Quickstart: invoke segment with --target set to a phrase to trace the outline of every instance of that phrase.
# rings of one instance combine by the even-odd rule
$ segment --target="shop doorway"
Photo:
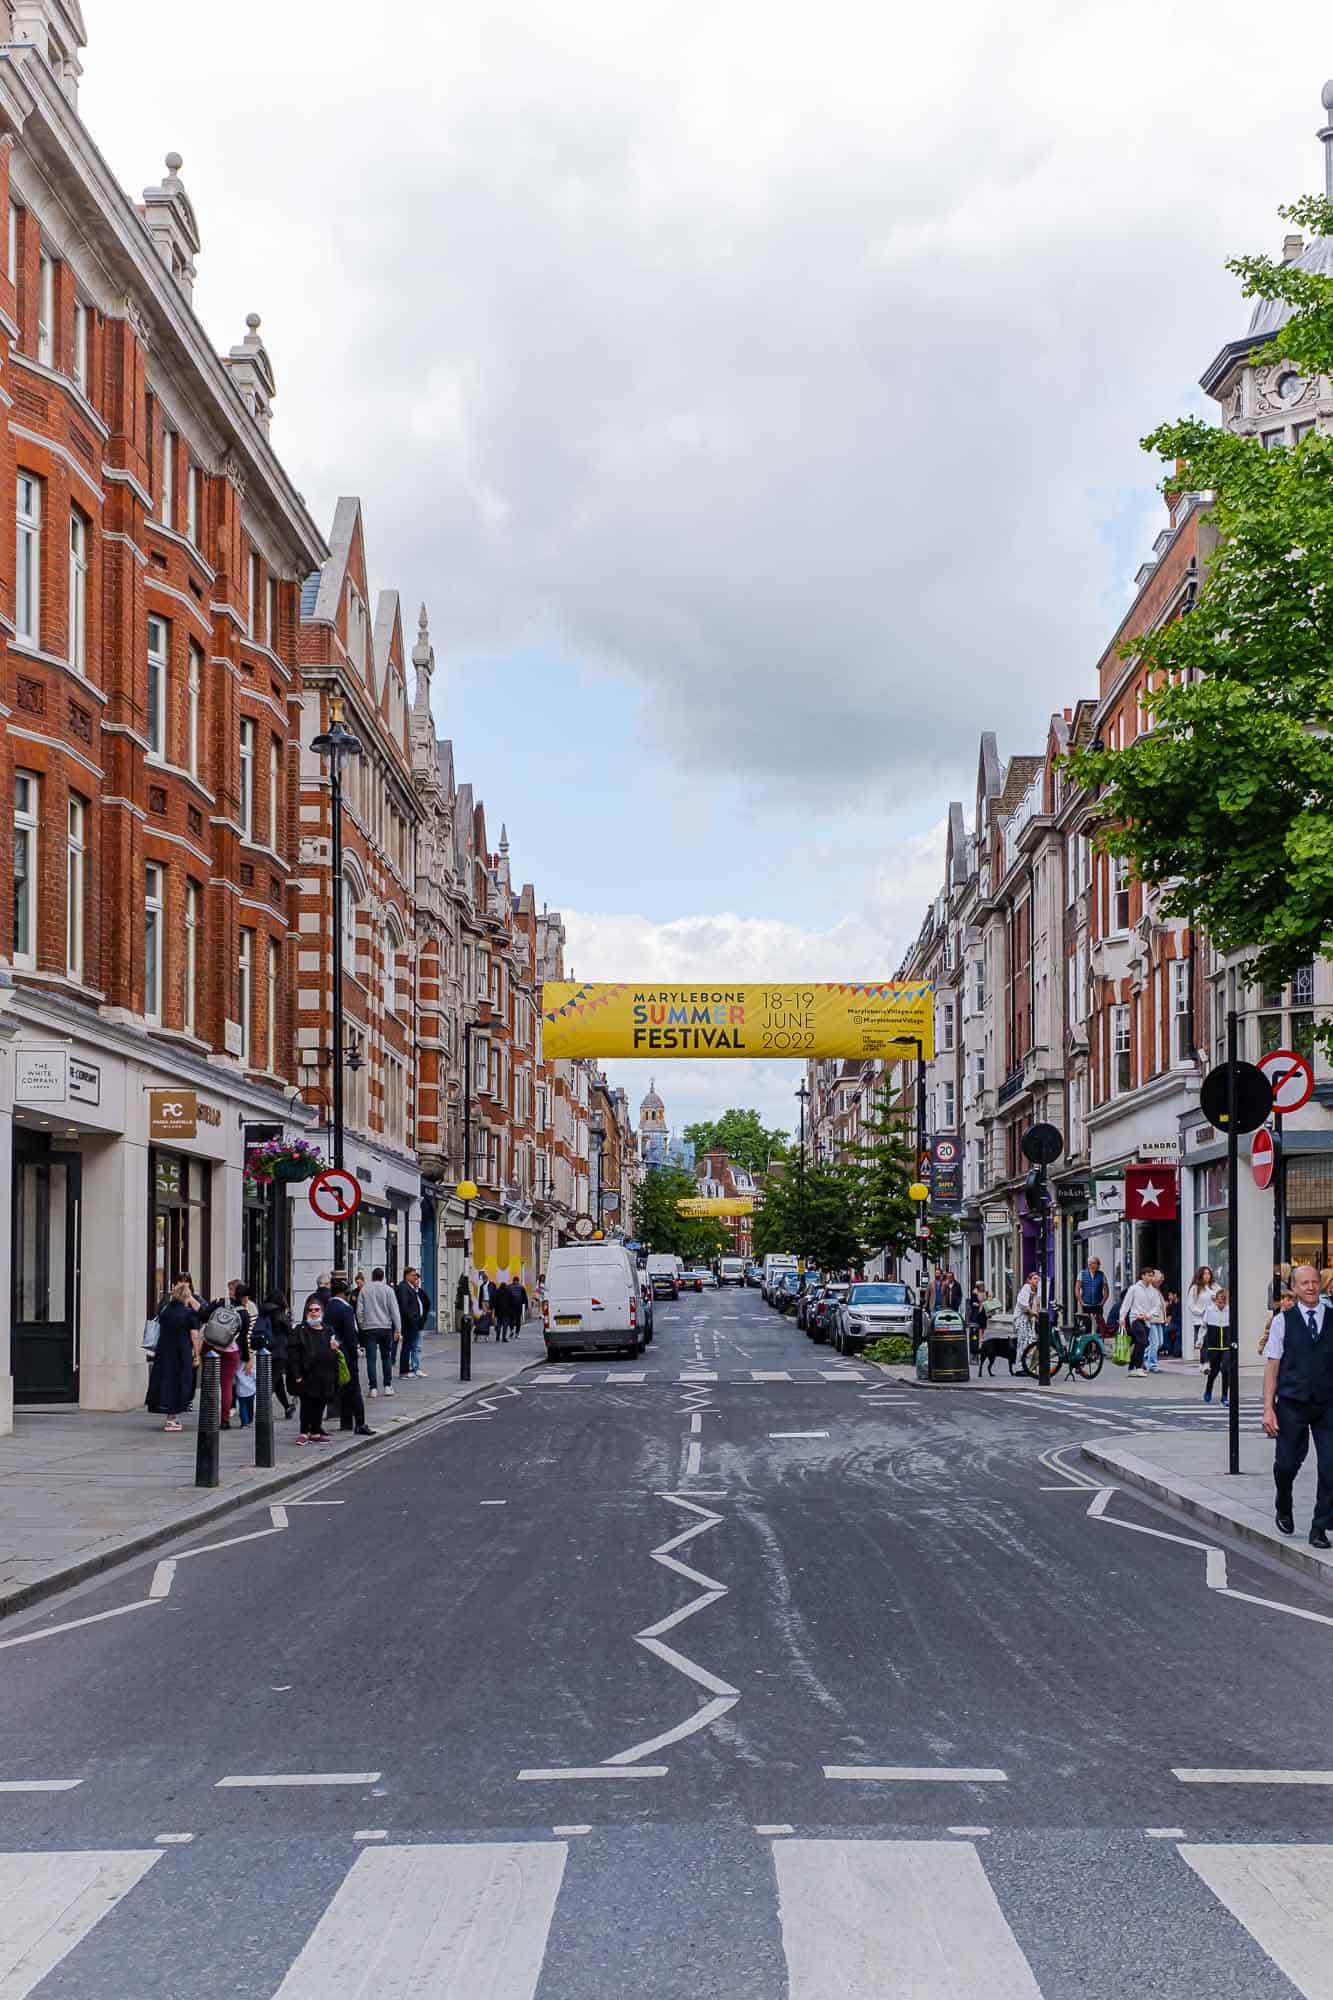
[[[12,1339],[15,1400],[19,1403],[73,1403],[78,1401],[80,1279],[81,1159],[79,1153],[53,1152],[36,1138],[15,1141],[12,1231],[13,1262]]]

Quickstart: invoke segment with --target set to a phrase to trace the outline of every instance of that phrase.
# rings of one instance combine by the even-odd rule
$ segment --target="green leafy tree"
[[[908,1135],[901,1112],[882,1107],[863,1127],[867,1141],[854,1150],[852,1172],[856,1187],[860,1227],[867,1251],[902,1256],[916,1249],[919,1211],[907,1192],[916,1179],[916,1147]],[[940,1260],[948,1250],[951,1232],[944,1223],[931,1218],[926,1260]]]
[[[1311,433],[1293,448],[1274,450],[1193,419],[1160,426],[1143,443],[1167,463],[1167,488],[1211,493],[1210,516],[1219,540],[1191,614],[1134,639],[1125,647],[1149,668],[1155,727],[1124,750],[1087,749],[1071,753],[1070,766],[1080,784],[1099,791],[1099,836],[1107,850],[1127,857],[1141,880],[1162,887],[1162,912],[1203,926],[1219,951],[1245,953],[1248,976],[1278,986],[1333,940],[1333,610],[1333,437]],[[1333,373],[1333,280],[1258,255],[1232,261],[1246,296],[1285,302],[1291,317],[1261,352],[1266,363],[1284,357],[1305,377]],[[1333,235],[1333,202],[1308,197],[1279,213],[1318,234]]]
[[[752,1246],[757,1259],[772,1253],[795,1253],[820,1270],[839,1270],[859,1264],[863,1255],[859,1216],[859,1190],[856,1175],[844,1166],[806,1166],[803,1174],[799,1162],[789,1163],[783,1174],[770,1176],[752,1227]]]
[[[684,1138],[695,1145],[697,1157],[711,1150],[724,1150],[733,1162],[744,1167],[752,1174],[765,1172],[771,1161],[785,1158],[789,1135],[781,1130],[765,1128],[756,1109],[730,1108],[715,1120],[698,1122],[685,1128]]]
[[[705,1263],[720,1252],[727,1235],[718,1218],[689,1217],[680,1213],[678,1203],[697,1198],[698,1190],[694,1176],[687,1170],[672,1164],[649,1169],[636,1191],[634,1213],[636,1240],[650,1245],[654,1252],[678,1255],[688,1264]]]

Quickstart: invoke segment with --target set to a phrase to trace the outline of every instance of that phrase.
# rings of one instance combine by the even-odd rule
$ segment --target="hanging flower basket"
[[[245,1176],[256,1182],[307,1180],[324,1171],[327,1163],[318,1147],[302,1139],[276,1138],[251,1148],[246,1158]]]

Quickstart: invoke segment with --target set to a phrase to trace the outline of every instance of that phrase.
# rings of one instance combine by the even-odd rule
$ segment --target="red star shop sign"
[[[1177,1215],[1177,1169],[1150,1165],[1127,1166],[1125,1177],[1125,1219],[1147,1222],[1176,1220]]]

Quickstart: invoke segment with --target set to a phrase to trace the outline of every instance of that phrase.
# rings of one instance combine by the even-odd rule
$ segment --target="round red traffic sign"
[[[1277,1049],[1262,1057],[1257,1066],[1267,1078],[1272,1088],[1274,1110],[1286,1114],[1302,1108],[1312,1094],[1314,1081],[1312,1067],[1306,1058],[1291,1050]]]
[[[1272,1182],[1276,1166],[1277,1150],[1275,1135],[1269,1127],[1259,1127],[1252,1136],[1250,1156],[1252,1175],[1257,1186],[1261,1189],[1267,1189]]]
[[[333,1168],[320,1173],[310,1184],[308,1199],[313,1212],[322,1220],[335,1223],[344,1222],[355,1214],[361,1203],[362,1193],[360,1183],[354,1175],[345,1169]]]

